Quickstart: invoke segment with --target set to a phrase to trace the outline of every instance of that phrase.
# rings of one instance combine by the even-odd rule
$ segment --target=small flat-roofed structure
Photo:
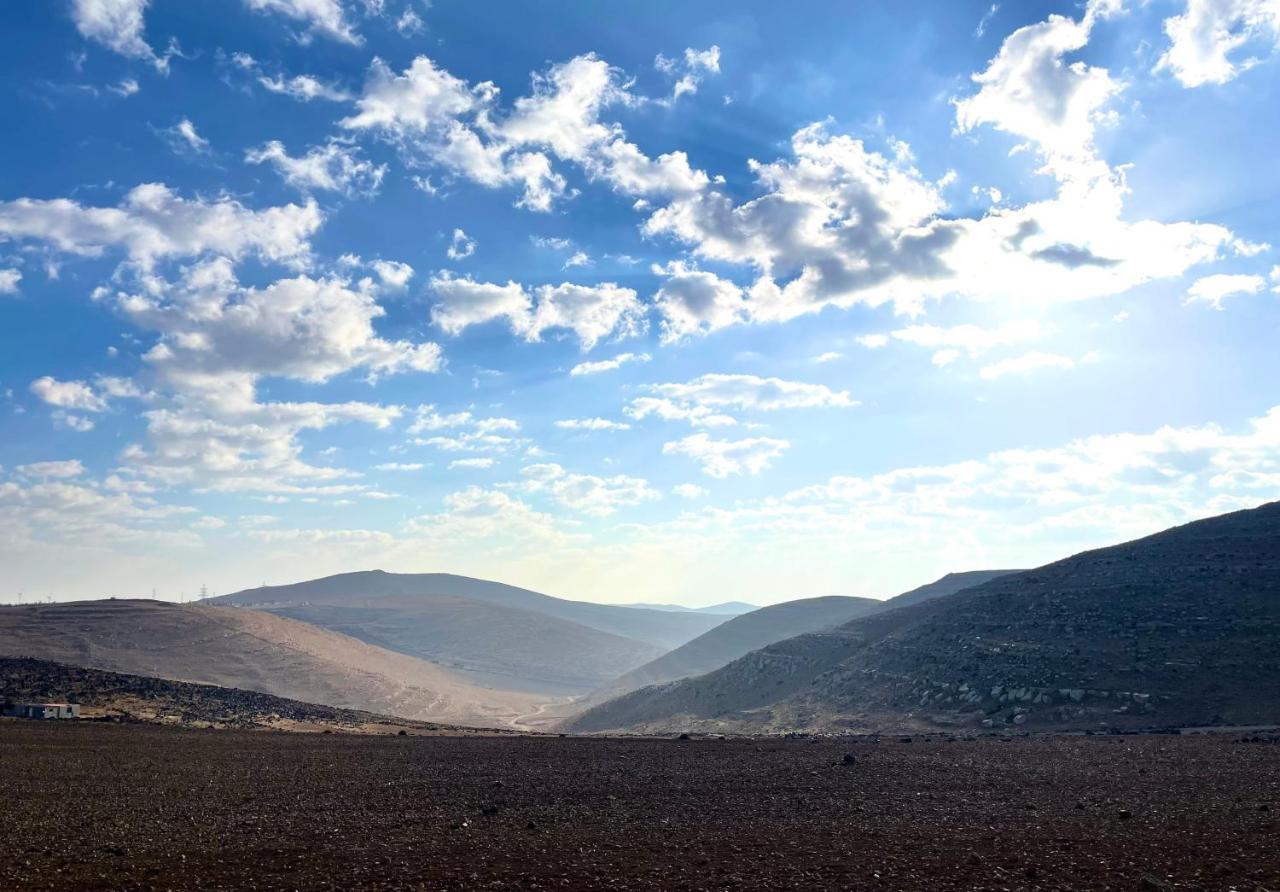
[[[3,711],[5,715],[21,718],[36,719],[74,719],[80,717],[80,705],[60,702],[41,702],[39,703],[17,703],[5,706]]]

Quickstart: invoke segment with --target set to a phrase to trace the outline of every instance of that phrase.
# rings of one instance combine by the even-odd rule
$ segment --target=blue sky
[[[748,4],[424,3],[419,0],[15,0],[1,14],[0,102],[9,135],[0,150],[0,599],[223,591],[359,568],[464,572],[594,600],[769,601],[828,594],[888,596],[952,570],[1028,565],[1280,496],[1280,259],[1277,254],[1280,5],[1273,0],[1053,3]]]

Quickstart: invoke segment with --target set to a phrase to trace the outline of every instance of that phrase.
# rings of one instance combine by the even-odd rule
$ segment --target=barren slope
[[[215,602],[254,606],[277,606],[302,604],[343,606],[353,601],[391,596],[442,596],[531,611],[607,633],[647,643],[664,651],[679,646],[724,621],[726,616],[693,612],[678,612],[635,608],[562,599],[502,583],[449,574],[403,574],[375,570],[347,573],[288,585],[259,587],[217,598]]]
[[[709,675],[637,691],[593,709],[570,723],[575,730],[696,727],[770,731],[788,728],[883,728],[943,723],[1069,727],[1209,723],[1248,724],[1280,721],[1280,502],[1194,523],[1123,545],[1088,552],[1038,569],[1002,577],[954,595],[855,620],[835,630],[789,639],[754,652]]]
[[[29,657],[104,670],[257,691],[306,702],[426,720],[465,724],[506,725],[520,715],[534,710],[545,698],[476,686],[439,666],[296,621],[254,610],[180,605],[151,601],[114,600],[0,608],[0,656]]]

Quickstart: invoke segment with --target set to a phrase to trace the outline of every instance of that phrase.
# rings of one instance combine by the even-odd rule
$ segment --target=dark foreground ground
[[[859,742],[400,737],[187,730],[149,726],[9,722],[0,722],[0,889],[53,888],[150,889],[722,889],[1280,889],[1280,741],[1273,735],[1074,737]]]

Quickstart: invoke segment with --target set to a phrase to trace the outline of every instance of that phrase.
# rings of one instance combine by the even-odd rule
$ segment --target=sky
[[[359,569],[465,573],[589,601],[768,602],[823,595],[890,596],[954,570],[1029,566],[1280,497],[1280,165],[1280,0],[1090,0],[1086,2],[488,2],[401,0],[9,0],[0,12],[0,343],[0,601],[142,595],[178,599]]]

